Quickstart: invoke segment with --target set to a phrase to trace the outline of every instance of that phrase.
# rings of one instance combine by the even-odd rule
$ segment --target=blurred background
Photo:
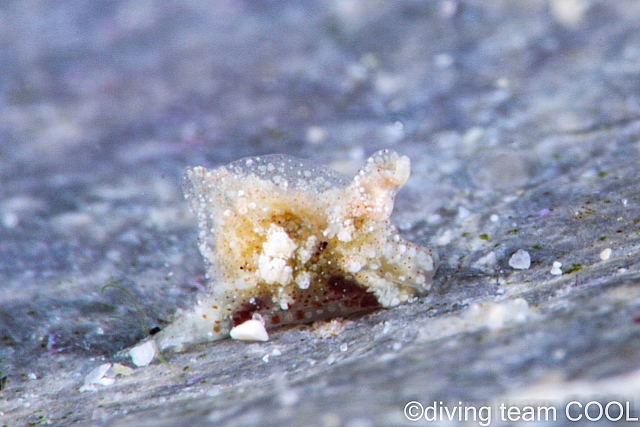
[[[617,267],[634,270],[636,214],[625,214],[637,206],[637,170],[640,105],[640,0],[400,0],[339,0],[305,1],[250,0],[184,1],[148,0],[88,1],[9,0],[0,3],[0,370],[7,380],[0,411],[40,420],[23,405],[29,393],[50,397],[32,405],[46,407],[68,393],[78,421],[90,417],[74,389],[99,358],[110,357],[145,336],[138,326],[114,322],[113,315],[135,321],[137,314],[101,288],[112,282],[128,288],[140,304],[150,326],[166,322],[177,307],[189,307],[204,282],[204,269],[196,245],[195,221],[182,198],[181,178],[188,165],[215,167],[245,156],[280,153],[306,158],[352,175],[377,148],[392,148],[412,158],[412,176],[398,197],[394,221],[409,239],[437,249],[443,261],[436,288],[448,312],[497,294],[511,254],[520,247],[529,248],[533,258],[531,275],[504,279],[523,282],[531,305],[546,302],[552,293],[534,287],[547,280],[553,260],[562,260],[565,266],[589,264],[589,248],[600,251],[613,239],[628,259]],[[548,353],[519,358],[520,375],[499,364],[495,371],[510,379],[486,384],[495,395],[511,384],[528,384],[540,377],[523,368],[526,358],[541,362]],[[630,360],[602,343],[594,346],[594,365],[609,358],[615,366],[605,372],[619,373]],[[440,389],[474,396],[474,383],[449,379]],[[453,372],[469,364],[441,353]],[[409,398],[401,380],[387,389]],[[630,341],[628,323],[613,342]],[[623,216],[629,226],[619,233],[614,218]],[[422,365],[424,375],[436,375],[440,366]],[[592,219],[575,226],[576,210]],[[396,314],[410,325],[417,313]],[[359,404],[345,399],[344,414]],[[32,380],[57,377],[58,385]],[[598,330],[586,327],[584,343]],[[585,208],[585,199],[592,196],[596,207]],[[419,316],[439,316],[437,308]],[[62,423],[59,413],[49,419]]]

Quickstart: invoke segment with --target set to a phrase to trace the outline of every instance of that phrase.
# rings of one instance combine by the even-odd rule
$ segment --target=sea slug
[[[409,179],[410,159],[387,149],[373,154],[352,180],[328,168],[286,155],[274,155],[241,159],[213,171],[200,166],[187,170],[184,184],[185,196],[197,216],[199,224],[198,245],[206,264],[207,288],[193,308],[178,315],[175,321],[153,337],[160,349],[172,347],[180,350],[185,345],[216,340],[228,336],[233,328],[249,320],[261,320],[267,328],[283,324],[306,323],[379,307],[393,307],[428,289],[437,264],[437,253],[405,241],[390,221],[396,191]]]

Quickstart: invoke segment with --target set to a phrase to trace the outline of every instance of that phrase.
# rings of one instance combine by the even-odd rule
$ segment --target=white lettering
[[[491,422],[491,407],[487,406],[483,406],[479,408],[478,413],[479,421],[480,419],[479,425],[483,427],[487,427]],[[483,412],[485,412],[485,414],[483,417]],[[475,422],[475,418],[474,416],[474,420]]]
[[[601,419],[603,414],[603,408],[601,404],[599,402],[595,401],[590,401],[585,405],[584,414],[585,412],[585,417],[590,421],[597,421]],[[598,410],[599,410],[598,415],[597,417],[592,418],[589,413],[589,408],[593,405],[597,406]]]
[[[620,403],[616,401],[610,401],[605,407],[605,415],[609,421],[616,421],[620,420],[623,416],[623,405]],[[610,413],[609,412],[609,408],[613,405],[619,406],[618,407],[618,414],[619,414],[617,418],[612,418]]]
[[[638,419],[639,418],[635,417],[630,418],[630,412],[631,414],[629,402],[627,400],[625,407],[626,405],[626,421],[638,421]]]
[[[551,420],[556,422],[556,408],[553,406],[546,407],[544,406],[540,406],[539,408],[538,406],[537,417],[538,421],[542,420],[541,414],[543,410],[545,414],[544,421],[549,421],[549,415],[551,412],[552,416]]]
[[[571,421],[577,421],[581,420],[583,414],[579,414],[578,417],[574,418],[570,415],[570,408],[572,405],[576,405],[580,408],[582,408],[582,404],[579,402],[575,401],[571,401],[566,405],[565,410],[566,417]]]

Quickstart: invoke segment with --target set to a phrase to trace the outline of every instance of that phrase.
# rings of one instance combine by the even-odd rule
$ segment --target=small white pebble
[[[230,335],[232,339],[240,340],[253,341],[268,341],[269,337],[267,332],[263,323],[258,320],[251,319],[235,327],[230,331]]]
[[[461,220],[468,218],[471,214],[471,213],[469,210],[462,206],[460,206],[458,210],[458,218]]]
[[[341,352],[346,352],[348,348],[348,344],[346,343],[342,343],[339,348]]]
[[[33,373],[29,373],[27,376],[29,380],[37,380],[38,378],[36,374],[32,372]]]
[[[221,385],[213,385],[206,393],[206,395],[210,397],[214,397],[220,395],[225,389],[225,387]]]
[[[562,269],[561,271],[562,264],[561,262],[555,261],[553,264],[551,271],[550,269],[550,274],[555,275],[562,275]]]
[[[509,88],[510,84],[511,84],[508,78],[502,77],[503,78],[498,78],[495,82],[495,84],[496,88],[503,89]]]
[[[495,214],[492,214],[490,217],[490,221],[493,222],[498,222],[499,220],[499,216]]]
[[[13,228],[17,226],[19,224],[20,220],[17,214],[16,214],[12,212],[6,212],[2,217],[2,221],[3,225],[7,228]]]
[[[442,217],[441,215],[436,213],[437,214],[431,214],[431,215],[427,217],[427,223],[431,225],[435,225],[440,223],[442,221]]]
[[[440,3],[439,8],[439,12],[442,18],[449,19],[453,17],[458,9],[458,3],[454,0],[445,0]]]
[[[107,372],[111,367],[111,363],[105,363],[92,370],[90,373],[85,376],[84,380],[85,384],[92,384],[96,383],[102,379]]]
[[[263,356],[262,359],[265,363],[268,363],[269,362],[269,358],[270,356],[271,355],[267,354]]]
[[[452,65],[454,61],[453,57],[451,55],[444,53],[440,54],[438,54],[434,56],[434,63],[438,68],[442,68],[443,69],[448,67]]]
[[[137,366],[146,366],[151,363],[155,356],[156,350],[153,340],[150,340],[129,350],[129,354],[132,359],[132,362]]]
[[[553,352],[552,356],[554,360],[563,360],[566,356],[566,351],[563,349],[557,349]]]
[[[116,374],[122,375],[125,376],[129,376],[133,373],[133,369],[130,367],[123,365],[119,363],[114,363],[112,369],[112,371]]]
[[[299,394],[295,391],[290,389],[286,389],[279,393],[278,398],[282,406],[288,407],[296,404],[300,398]]]
[[[105,363],[92,370],[90,373],[85,376],[83,386],[79,390],[80,392],[89,391],[97,391],[95,384],[103,385],[106,386],[111,385],[115,380],[111,378],[104,378],[104,376],[111,367],[111,363]]]
[[[601,260],[607,260],[610,258],[612,251],[610,248],[605,248],[599,255]]]
[[[311,144],[315,145],[321,143],[326,139],[328,135],[326,130],[319,126],[310,126],[307,130],[306,136],[306,140]]]
[[[95,383],[97,384],[105,386],[109,386],[113,384],[115,381],[115,379],[114,378],[104,377],[100,379]]]
[[[529,269],[531,262],[530,256],[528,252],[520,249],[513,254],[509,260],[509,264],[512,268],[517,269]]]

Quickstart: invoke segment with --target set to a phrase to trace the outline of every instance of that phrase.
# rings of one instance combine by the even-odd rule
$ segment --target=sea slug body
[[[408,300],[417,292],[428,291],[437,263],[437,255],[432,251],[405,241],[390,221],[396,191],[409,179],[410,159],[387,149],[375,153],[351,181],[333,170],[285,154],[242,159],[213,171],[200,166],[188,169],[185,178],[185,196],[197,216],[199,224],[198,245],[206,263],[207,289],[194,306],[153,337],[160,349],[216,340],[229,336],[231,329],[259,316],[267,328],[283,324],[304,323],[350,314],[378,307],[392,307]]]

